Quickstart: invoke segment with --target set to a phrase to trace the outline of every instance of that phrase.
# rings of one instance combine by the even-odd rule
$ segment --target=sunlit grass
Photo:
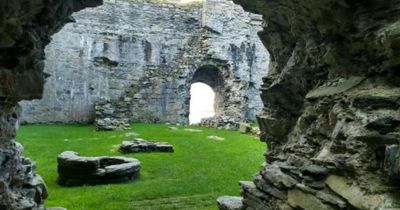
[[[157,124],[134,124],[131,131],[96,132],[92,126],[82,125],[36,125],[22,126],[17,139],[25,146],[25,155],[38,162],[37,171],[45,180],[48,186],[50,195],[46,202],[46,206],[62,206],[70,210],[91,210],[164,209],[216,209],[215,199],[221,195],[239,195],[238,180],[250,180],[263,161],[263,154],[266,146],[253,136],[243,135],[237,132],[200,128],[203,132],[189,132],[180,127],[177,131],[169,129],[169,125]],[[140,138],[171,142],[174,146],[175,153],[155,153],[126,155],[140,160],[142,164],[141,177],[136,181],[120,184],[74,187],[61,187],[56,184],[57,174],[56,156],[66,150],[72,150],[78,152],[83,156],[123,156],[118,151],[118,146],[122,141],[131,138],[124,135],[130,132],[140,133]],[[210,135],[224,137],[225,141],[214,141],[206,138]]]

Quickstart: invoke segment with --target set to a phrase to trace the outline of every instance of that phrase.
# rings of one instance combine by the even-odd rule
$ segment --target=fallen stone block
[[[174,152],[173,147],[174,146],[166,142],[161,142],[147,141],[143,139],[142,139],[137,138],[132,141],[123,141],[119,149],[122,153],[129,153],[150,152]]]

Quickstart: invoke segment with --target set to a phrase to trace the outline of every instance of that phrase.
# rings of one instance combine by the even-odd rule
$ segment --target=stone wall
[[[44,200],[47,196],[46,186],[40,176],[35,173],[35,164],[27,158],[22,157],[23,148],[15,139],[18,126],[18,119],[20,115],[20,109],[17,102],[23,99],[41,98],[44,78],[43,70],[44,48],[50,41],[50,35],[56,32],[66,22],[70,21],[69,16],[70,14],[87,6],[97,6],[101,1],[92,0],[82,1],[76,0],[50,1],[16,1],[0,1],[0,209],[29,210],[44,209]]]
[[[234,0],[250,11],[263,14],[267,24],[260,36],[271,54],[271,62],[268,76],[263,79],[262,96],[264,107],[263,112],[258,119],[262,132],[262,140],[267,142],[269,149],[266,154],[266,162],[252,182],[241,182],[244,208],[248,210],[259,209],[306,209],[310,210],[331,209],[399,209],[399,187],[397,183],[400,177],[399,169],[400,111],[400,76],[399,72],[400,34],[400,0],[384,1],[377,0],[363,1],[341,1],[325,0],[319,1],[303,0],[299,1],[283,0]]]
[[[46,48],[46,72],[52,75],[47,79],[43,100],[22,103],[23,110],[22,121],[30,123],[75,122],[91,122],[96,116],[96,122],[102,124],[113,121],[113,113],[121,113],[121,109],[128,109],[125,115],[132,121],[170,122],[184,124],[188,123],[190,92],[190,86],[196,71],[203,66],[211,65],[217,68],[224,82],[222,88],[212,87],[220,97],[216,100],[222,103],[220,115],[224,115],[225,110],[230,109],[241,120],[254,120],[256,115],[261,109],[262,103],[258,93],[262,77],[266,72],[269,59],[268,54],[256,33],[261,30],[261,16],[248,13],[238,6],[229,1],[208,1],[204,9],[202,4],[188,6],[172,4],[160,4],[121,0],[107,3],[101,7],[85,10],[74,15],[76,22],[66,25],[58,34],[54,35],[52,43]],[[104,108],[98,105],[98,110],[94,110],[96,102],[102,97],[110,101],[108,112],[103,112]]]

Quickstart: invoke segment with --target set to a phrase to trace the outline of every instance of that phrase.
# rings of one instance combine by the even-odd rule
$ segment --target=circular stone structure
[[[58,170],[59,176],[57,181],[59,185],[68,186],[74,186],[86,184],[93,184],[114,183],[127,181],[140,176],[141,163],[137,159],[121,157],[109,157],[105,156],[99,157],[81,157],[78,153],[71,151],[65,151],[58,156]]]

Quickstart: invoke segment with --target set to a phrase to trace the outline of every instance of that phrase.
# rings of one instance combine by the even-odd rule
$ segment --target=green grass
[[[253,174],[258,171],[263,161],[263,156],[266,146],[254,137],[236,132],[201,128],[202,132],[197,133],[184,131],[182,126],[176,131],[168,129],[168,125],[158,124],[132,124],[133,131],[95,132],[93,126],[83,125],[27,125],[21,127],[17,138],[25,147],[24,155],[31,158],[37,162],[37,171],[44,179],[48,186],[50,195],[46,202],[46,206],[62,206],[70,210],[123,210],[136,209],[140,210],[151,209],[157,210],[164,209],[216,209],[216,198],[221,195],[239,195],[238,180],[250,180]],[[127,140],[132,137],[125,137],[125,133],[133,132],[139,133],[140,137],[148,140],[167,141],[174,145],[175,153],[152,153],[124,155],[139,159],[142,164],[141,175],[139,179],[128,183],[92,186],[72,187],[64,187],[56,185],[57,173],[56,159],[57,155],[66,150],[73,150],[84,156],[124,156],[118,152],[118,146],[123,140]],[[206,137],[211,135],[225,137],[225,141],[218,141],[208,140]]]

